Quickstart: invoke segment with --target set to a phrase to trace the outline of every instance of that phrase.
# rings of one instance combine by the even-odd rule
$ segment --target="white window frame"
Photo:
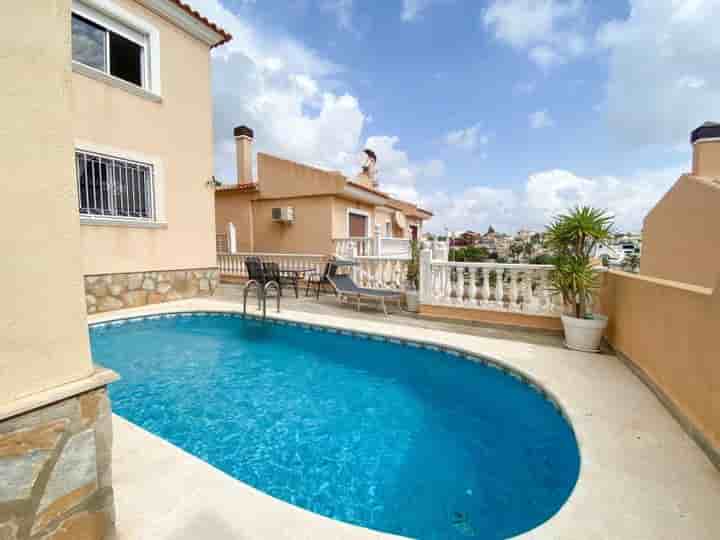
[[[114,225],[134,227],[163,228],[167,226],[166,213],[164,166],[162,160],[158,157],[118,148],[79,140],[75,140],[75,151],[85,152],[102,155],[112,158],[137,162],[151,165],[153,169],[152,195],[154,203],[154,218],[150,219],[119,216],[97,216],[84,214],[80,214],[80,221],[82,225]],[[77,179],[77,170],[75,178]]]
[[[367,218],[365,221],[366,225],[365,238],[370,238],[371,222],[370,214],[366,211],[358,209],[352,208],[346,208],[346,218],[345,222],[346,226],[346,237],[350,239],[350,214],[354,214],[363,216]]]
[[[160,34],[157,28],[145,20],[124,9],[112,0],[73,0],[72,7],[72,13],[80,16],[141,46],[143,51],[141,61],[142,86],[138,86],[110,74],[109,53],[109,40],[106,49],[106,58],[107,72],[73,60],[73,71],[92,76],[129,90],[135,88],[161,98],[160,58]]]

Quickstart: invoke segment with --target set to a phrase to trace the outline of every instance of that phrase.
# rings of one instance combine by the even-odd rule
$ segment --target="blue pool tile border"
[[[451,356],[478,363],[500,371],[525,384],[551,404],[569,425],[580,447],[576,434],[569,416],[557,398],[551,393],[538,381],[519,370],[494,359],[478,353],[471,353],[463,349],[445,345],[440,345],[419,340],[400,337],[392,337],[360,331],[338,328],[311,323],[296,322],[273,318],[263,318],[259,315],[220,311],[182,311],[158,314],[135,316],[88,324],[90,330],[100,330],[148,320],[216,316],[244,319],[249,319],[274,325],[297,327],[305,330],[343,335],[358,339],[371,340],[379,342],[388,342],[396,345],[415,348],[444,353]]]

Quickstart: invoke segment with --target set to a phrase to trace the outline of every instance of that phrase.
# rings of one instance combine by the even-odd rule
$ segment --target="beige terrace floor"
[[[547,343],[534,343],[535,336],[504,339],[478,327],[450,333],[444,323],[405,322],[412,317],[391,317],[386,319],[370,311],[359,316],[344,308],[313,312],[307,303],[286,303],[280,318],[450,345],[491,357],[521,371],[542,385],[564,408],[578,437],[582,462],[580,476],[573,494],[556,516],[522,538],[587,540],[598,539],[720,539],[720,474],[652,394],[620,361],[611,355],[594,355],[560,349],[555,338]],[[288,539],[387,538],[391,537],[324,518],[260,493],[163,440],[115,416],[114,483],[120,540],[251,539]],[[189,300],[89,317],[92,322],[135,315],[188,310],[236,311],[242,307],[227,294],[224,299]]]

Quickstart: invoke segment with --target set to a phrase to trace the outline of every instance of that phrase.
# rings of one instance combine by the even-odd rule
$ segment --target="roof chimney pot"
[[[237,180],[238,184],[249,184],[253,182],[252,173],[252,145],[254,137],[254,131],[246,126],[242,125],[234,128],[234,134],[236,146],[237,174]]]
[[[693,151],[692,174],[695,176],[708,177],[720,177],[720,123],[714,122],[706,122],[691,132],[690,141],[693,147]]]

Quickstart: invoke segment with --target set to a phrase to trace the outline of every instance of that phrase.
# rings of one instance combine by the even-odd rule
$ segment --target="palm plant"
[[[573,208],[569,213],[556,216],[547,228],[545,240],[548,248],[552,250],[555,256],[555,267],[550,273],[550,291],[561,296],[566,307],[570,309],[576,318],[585,318],[589,315],[587,308],[598,287],[598,275],[591,260],[592,254],[597,246],[604,245],[612,238],[613,218],[606,211],[585,206]]]

